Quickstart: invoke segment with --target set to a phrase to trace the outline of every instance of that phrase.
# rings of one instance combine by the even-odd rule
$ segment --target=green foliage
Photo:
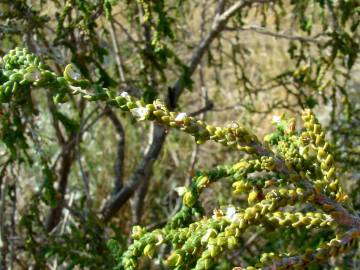
[[[359,64],[359,1],[308,0],[304,1],[132,1],[98,0],[35,1],[15,0],[0,3],[0,214],[0,268],[46,268],[133,269],[356,269],[359,260],[358,239],[360,234],[359,203],[359,100],[357,76]],[[302,119],[301,128],[296,128]]]
[[[279,254],[269,253],[263,254],[255,267],[263,268],[270,264],[281,268],[290,265],[296,268],[303,267],[314,261],[319,262],[331,256],[337,256],[349,249],[359,234],[358,228],[360,220],[348,212],[349,205],[344,204],[345,208],[340,204],[348,202],[348,196],[344,193],[336,176],[336,167],[325,135],[315,117],[310,110],[306,110],[303,115],[305,131],[299,132],[295,131],[295,123],[293,119],[287,120],[283,117],[275,120],[277,128],[276,132],[267,137],[268,145],[264,147],[257,138],[245,128],[238,125],[226,128],[215,127],[182,113],[171,112],[159,100],[146,104],[124,92],[117,96],[115,92],[108,89],[100,89],[81,77],[71,64],[67,66],[62,77],[50,72],[25,50],[16,49],[4,57],[4,74],[9,77],[5,85],[25,85],[28,94],[35,87],[42,87],[46,85],[51,89],[63,89],[62,97],[79,94],[89,101],[101,100],[124,111],[128,111],[139,120],[150,120],[169,127],[179,129],[193,136],[198,144],[211,140],[236,149],[247,152],[250,156],[231,166],[219,167],[207,173],[199,173],[192,181],[191,186],[178,190],[183,197],[183,207],[167,224],[164,228],[148,232],[140,227],[134,227],[132,236],[135,241],[121,257],[120,264],[126,269],[137,269],[137,257],[143,255],[153,259],[156,247],[165,243],[172,244],[173,250],[164,263],[170,267],[179,268],[210,269],[222,252],[236,248],[241,234],[251,226],[302,227],[310,229],[328,226],[334,227],[336,238],[312,250],[307,250],[305,254]],[[206,217],[199,201],[200,194],[213,182],[220,180],[225,177],[233,178],[234,193],[248,193],[248,208],[239,208],[229,205],[224,211],[215,209],[212,217]],[[317,211],[299,212],[288,212],[282,208],[295,205],[312,204],[321,208],[326,214]],[[77,244],[69,249],[80,251],[82,246],[81,231],[74,227],[76,240],[66,242]],[[88,263],[92,264],[96,257],[86,258],[71,256],[75,264],[85,267]],[[113,239],[107,244],[117,258],[119,256],[119,249]],[[18,103],[18,98],[12,91],[3,102]],[[45,199],[49,200],[52,183],[48,178],[44,184],[47,191]],[[62,254],[53,243],[47,256],[53,253]],[[250,176],[255,173],[265,174],[254,183]],[[36,62],[36,66],[28,66],[24,59],[30,59],[30,63]],[[97,224],[86,223],[92,230],[98,228]],[[67,118],[61,115],[60,121],[64,123]],[[336,223],[348,227],[346,231]],[[51,176],[47,167],[45,174]],[[348,220],[342,220],[342,216],[347,216]],[[56,98],[55,102],[65,102]],[[255,269],[250,266],[246,269]]]

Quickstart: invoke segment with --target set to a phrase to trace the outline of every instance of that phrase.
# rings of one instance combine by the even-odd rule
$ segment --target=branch
[[[0,269],[5,269],[7,268],[6,263],[6,259],[9,248],[9,244],[5,222],[6,220],[5,215],[6,205],[6,199],[5,201],[7,191],[8,189],[8,185],[6,181],[3,184],[3,180],[6,172],[7,167],[10,162],[10,160],[8,160],[3,166],[0,173],[0,242],[1,240],[2,244],[0,247],[1,252],[0,253]]]
[[[245,7],[255,3],[269,3],[273,0],[261,0],[249,1],[243,0],[238,2],[234,4],[224,12],[220,14],[216,14],[212,27],[210,31],[204,39],[202,40],[193,54],[188,64],[188,75],[191,76],[194,72],[199,64],[202,58],[205,53],[209,48],[213,40],[219,36],[224,29],[229,19],[237,13],[240,10]],[[184,88],[184,84],[182,78],[179,78],[173,87],[172,96],[169,98],[174,102],[166,102],[169,104],[176,104]],[[169,109],[174,109],[173,107]]]
[[[111,197],[109,201],[105,205],[101,211],[103,221],[107,223],[128,200],[133,194],[141,182],[142,179],[148,177],[153,163],[157,158],[161,150],[163,144],[165,140],[165,128],[155,125],[153,137],[151,144],[145,153],[144,157],[143,159],[134,172],[132,176],[127,183],[118,193]]]
[[[323,211],[331,215],[334,220],[340,225],[352,228],[356,227],[356,228],[360,229],[360,220],[358,216],[353,215],[339,203],[331,199],[323,194],[312,185],[309,181],[302,179],[300,175],[296,171],[289,169],[286,165],[284,160],[278,157],[270,150],[266,148],[258,142],[252,143],[249,146],[254,147],[256,155],[263,156],[273,157],[275,161],[277,171],[283,174],[288,177],[291,175],[295,175],[300,179],[297,181],[297,185],[302,186],[309,192],[314,195],[314,201],[317,205],[323,209]]]
[[[113,20],[111,18],[109,22],[111,37],[115,54],[115,57],[119,74],[120,76],[121,82],[125,82],[126,80],[122,58],[120,53],[118,41],[116,37],[115,29]]]
[[[154,130],[156,129],[156,125],[152,124],[151,126],[147,148],[148,149],[154,144],[154,148],[157,144],[162,144],[158,145],[159,149],[157,156],[151,161],[150,161],[148,169],[146,170],[147,172],[144,176],[140,181],[141,181],[139,188],[139,189],[136,193],[136,197],[135,195],[131,206],[132,208],[132,221],[133,225],[139,224],[141,221],[141,219],[143,211],[143,206],[146,195],[148,191],[149,184],[152,171],[152,166],[153,162],[154,160],[155,161],[160,153],[162,146],[163,142],[165,141],[165,137],[164,135],[164,140],[158,141],[154,140]],[[145,154],[148,151],[148,150],[145,150]]]
[[[161,125],[179,129],[192,135],[198,143],[203,143],[206,141],[211,140],[254,155],[261,156],[271,157],[274,163],[277,172],[281,173],[287,178],[291,178],[296,179],[296,185],[304,188],[306,192],[313,195],[313,202],[322,208],[324,212],[330,214],[337,223],[345,227],[355,227],[360,228],[360,220],[357,216],[353,215],[339,203],[324,195],[320,190],[315,188],[312,183],[305,179],[294,169],[287,166],[285,160],[279,157],[261,143],[256,136],[245,128],[238,125],[233,127],[229,127],[225,128],[209,125],[192,117],[188,117],[185,113],[170,112],[156,100],[153,104],[149,104],[145,107],[141,107],[132,108],[131,112],[135,114],[139,111],[146,113],[143,115],[138,115],[139,118],[152,120]],[[132,192],[137,186],[140,181],[141,177],[146,177],[151,169],[148,163],[152,162],[152,158],[156,158],[160,151],[161,147],[157,147],[155,142],[152,145],[154,152],[149,151],[139,168],[136,177],[130,182],[128,192]],[[165,128],[159,127],[158,141],[162,144],[165,138]],[[123,104],[135,104],[136,100],[128,96],[128,102],[119,100]],[[104,218],[106,221],[109,216],[105,212]],[[116,200],[123,200],[121,195]],[[132,196],[130,194],[125,196]]]
[[[50,112],[53,126],[55,131],[55,134],[57,138],[60,145],[64,145],[65,141],[65,139],[60,127],[58,119],[55,117],[55,113],[57,109],[53,101],[50,93],[48,91],[47,93],[47,102],[48,108]]]
[[[113,124],[117,133],[118,137],[117,150],[116,158],[114,166],[115,175],[114,180],[114,184],[112,194],[113,195],[120,191],[123,186],[123,177],[124,161],[125,141],[125,134],[124,129],[120,121],[114,112],[108,107],[106,109],[106,113],[109,118]]]
[[[63,150],[61,163],[59,173],[59,183],[57,193],[59,196],[57,203],[58,204],[55,208],[51,209],[46,221],[45,225],[46,229],[50,232],[57,225],[60,220],[67,186],[69,174],[70,174],[71,167],[75,157],[75,152],[76,132],[68,139],[68,144],[72,144],[71,145],[68,150],[67,144],[63,146]]]
[[[202,97],[202,102],[204,107],[191,115],[192,116],[196,116],[194,115],[200,114],[199,118],[202,122],[206,117],[206,113],[209,109],[213,108],[213,104],[208,98],[208,92],[205,84],[203,68],[200,64],[199,71],[199,76],[202,94],[203,98]],[[200,146],[197,144],[195,144],[191,157],[190,161],[189,172],[190,172],[187,179],[186,184],[188,185],[191,183],[192,173],[194,171],[195,165],[199,151]],[[205,7],[203,10],[203,16],[201,17],[205,18]],[[218,4],[221,5],[222,1]]]
[[[202,114],[213,109],[214,108],[214,104],[211,100],[207,100],[205,103],[205,106],[196,111],[189,113],[189,116],[196,116],[200,114]]]
[[[147,175],[147,176],[142,179],[140,187],[133,199],[131,207],[132,207],[132,214],[133,224],[139,224],[141,220],[143,210],[143,206],[146,195],[148,191],[149,182],[151,175],[151,170]],[[150,21],[145,21],[142,26],[143,30],[143,37],[145,44],[145,50],[147,55],[152,55],[152,37],[151,26]],[[154,67],[149,59],[145,58],[144,64],[146,68],[147,78],[147,83],[151,88],[156,89],[156,76]],[[149,141],[147,147],[152,144],[153,136],[153,130],[156,128],[153,124],[149,136]],[[139,14],[142,22],[143,21],[144,13],[143,7],[139,4]]]
[[[347,251],[354,241],[354,240],[360,236],[359,230],[353,229],[344,234],[341,239],[333,239],[328,243],[324,244],[317,248],[311,253],[307,253],[303,255],[294,256],[290,257],[284,257],[279,260],[274,260],[271,266],[260,268],[266,270],[287,269],[291,269],[301,267],[302,270],[312,262],[317,262],[326,260],[335,255],[333,254],[341,254]]]
[[[290,40],[304,42],[314,43],[319,44],[323,43],[323,41],[317,39],[325,34],[321,33],[311,37],[301,36],[291,35],[283,33],[274,32],[263,27],[258,26],[254,25],[249,25],[251,26],[237,27],[226,27],[225,30],[228,31],[250,31],[264,35],[271,36],[276,38],[280,38]]]

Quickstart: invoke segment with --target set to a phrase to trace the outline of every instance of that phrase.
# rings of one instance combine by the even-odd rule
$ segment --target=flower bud
[[[161,117],[161,121],[167,124],[170,122],[170,117],[167,115],[165,115]]]
[[[329,154],[326,159],[325,162],[327,166],[331,166],[334,160],[332,155],[330,154]]]
[[[133,239],[137,240],[141,238],[145,233],[145,231],[141,226],[135,225],[137,226],[133,226],[132,230],[132,234],[131,235]]]
[[[324,143],[324,137],[321,135],[317,134],[316,137],[315,141],[315,145],[319,146],[320,145]]]
[[[23,76],[22,75],[18,73],[15,73],[11,75],[9,79],[9,81],[16,82],[20,82],[23,78]]]
[[[143,254],[148,257],[151,258],[152,258],[155,252],[155,249],[153,245],[151,244],[147,244],[144,249]]]
[[[319,124],[315,124],[313,130],[315,134],[320,134],[321,130],[321,126]]]
[[[207,243],[208,243],[209,239],[212,238],[216,237],[217,233],[217,231],[213,229],[208,229],[201,239],[201,244],[203,244],[203,245]]]
[[[329,185],[329,189],[332,191],[337,191],[339,186],[337,181],[333,181],[335,182],[331,182]]]
[[[326,155],[326,153],[323,148],[319,148],[318,151],[317,155],[320,160],[324,158]]]
[[[248,201],[249,205],[253,205],[257,200],[259,193],[259,191],[254,189],[249,193],[248,197]]]
[[[147,104],[146,107],[149,111],[150,112],[154,112],[155,110],[155,106],[152,104]]]
[[[160,119],[160,118],[165,115],[167,114],[163,111],[161,110],[157,110],[152,113],[156,116],[156,117]]]
[[[172,253],[167,259],[165,263],[166,263],[166,265],[175,267],[181,265],[182,263],[182,256],[180,254],[176,253]]]
[[[229,249],[234,249],[237,245],[237,243],[238,245],[237,240],[235,236],[231,236],[227,238],[227,245]]]
[[[164,240],[164,235],[161,233],[157,233],[155,236],[155,237],[157,241],[155,245],[158,246],[164,243],[165,239]]]
[[[110,89],[106,89],[105,91],[109,99],[115,99],[116,95],[116,92],[114,90]]]
[[[130,110],[130,111],[134,117],[141,121],[142,120],[146,120],[149,116],[149,110],[145,107],[136,107],[138,108],[134,108]]]
[[[215,245],[210,245],[209,244],[208,249],[210,252],[210,256],[214,258],[215,257],[220,253],[221,249],[219,246]]]
[[[216,245],[218,245],[220,247],[226,244],[227,244],[227,238],[224,236],[218,236],[216,239]]]
[[[199,178],[196,183],[197,188],[202,189],[206,187],[210,182],[208,176],[203,176]]]
[[[232,184],[232,186],[235,190],[234,189],[234,193],[239,194],[249,190],[250,189],[249,185],[245,182],[241,180],[239,181],[237,181]]]
[[[27,67],[26,72],[24,76],[24,79],[29,82],[33,82],[37,81],[41,79],[41,74],[38,68],[32,66],[28,68]]]
[[[63,75],[66,80],[72,83],[79,81],[81,79],[81,75],[80,73],[74,65],[70,64],[68,64],[65,68]]]
[[[137,107],[135,102],[129,101],[126,103],[126,107],[127,106],[129,110],[133,109]]]
[[[116,98],[115,96],[115,99],[118,105],[121,106],[125,104],[126,104],[127,101],[126,98],[125,98],[121,96],[117,96]]]
[[[325,161],[323,163],[322,161],[320,165],[321,169],[321,170],[326,171],[327,171],[329,167],[327,165]]]
[[[183,202],[186,206],[191,207],[194,205],[197,199],[190,191],[188,191],[184,194],[183,198]]]
[[[327,179],[331,179],[334,175],[335,177],[335,167],[331,167],[327,173],[326,176]]]

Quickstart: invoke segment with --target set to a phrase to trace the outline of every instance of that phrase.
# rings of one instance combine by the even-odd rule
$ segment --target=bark
[[[148,174],[143,178],[141,183],[132,201],[132,219],[133,224],[139,224],[141,220],[144,201],[147,193],[151,175],[151,164],[150,166],[150,170]],[[150,22],[143,23],[143,34],[145,45],[145,49],[148,55],[152,55],[152,44],[151,46],[152,38],[151,27]],[[156,89],[156,76],[155,71],[151,62],[149,59],[145,59],[148,74],[147,79],[147,83],[151,88]],[[147,145],[148,149],[152,143],[154,131],[154,126],[152,123],[152,128],[149,133],[149,141]],[[142,19],[144,11],[140,7],[139,11]]]
[[[115,128],[119,138],[117,144],[117,151],[116,158],[114,166],[114,170],[115,174],[112,195],[114,195],[120,191],[123,186],[123,175],[125,151],[125,135],[123,127],[120,121],[114,112],[110,109],[107,109],[107,114],[109,118],[113,124]]]
[[[63,153],[59,173],[59,183],[57,191],[58,198],[57,199],[57,206],[51,209],[46,221],[45,226],[48,232],[53,230],[59,222],[61,218],[62,211],[66,192],[68,181],[69,176],[71,169],[71,167],[74,161],[75,157],[74,147],[69,148],[71,149],[66,149]],[[71,142],[74,139],[71,137],[69,141]]]
[[[106,203],[102,210],[102,218],[104,222],[108,222],[117,212],[130,198],[133,194],[142,181],[142,180],[147,178],[149,176],[153,162],[157,159],[162,147],[165,140],[166,133],[164,128],[155,124],[153,136],[153,140],[151,144],[145,153],[144,157],[125,186]]]

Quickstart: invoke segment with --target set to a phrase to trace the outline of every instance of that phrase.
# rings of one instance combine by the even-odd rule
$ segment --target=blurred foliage
[[[360,6],[357,0],[251,1],[164,1],[68,0],[64,1],[32,0],[0,1],[0,232],[0,269],[107,269],[111,268],[140,269],[238,269],[252,265],[266,269],[267,262],[282,269],[285,256],[298,255],[297,261],[320,261],[310,264],[298,264],[299,269],[358,269],[360,263],[353,226],[345,226],[332,210],[305,196],[299,204],[293,191],[298,185],[307,192],[311,190],[273,167],[256,146],[270,148],[315,189],[342,206],[356,221],[359,207],[360,150],[359,39]],[[234,222],[226,219],[227,211],[235,211],[232,217],[263,203],[273,200],[269,187],[281,198],[287,192],[296,199],[286,199],[277,206],[286,216],[269,211],[276,218],[263,214],[244,218],[249,221],[240,234],[227,234],[226,246],[220,239],[210,252],[207,241],[222,235]],[[308,107],[316,113],[318,120],[311,113],[304,116],[304,129],[295,131],[295,124],[300,121],[300,112]],[[208,189],[198,183],[209,173],[212,184]],[[330,260],[321,257],[328,252],[332,255],[349,252]],[[231,167],[246,161],[246,170]],[[131,230],[140,230],[142,235],[129,237]],[[334,237],[349,237],[338,245]],[[154,247],[160,234],[164,245]],[[232,185],[239,195],[228,195]],[[143,254],[153,259],[138,259]],[[300,214],[293,216],[295,206]],[[189,250],[199,245],[192,255]],[[181,240],[173,240],[182,232]],[[154,149],[161,149],[148,158]],[[185,112],[176,114],[168,110]],[[228,179],[220,183],[217,178]],[[270,122],[275,122],[275,132]]]

